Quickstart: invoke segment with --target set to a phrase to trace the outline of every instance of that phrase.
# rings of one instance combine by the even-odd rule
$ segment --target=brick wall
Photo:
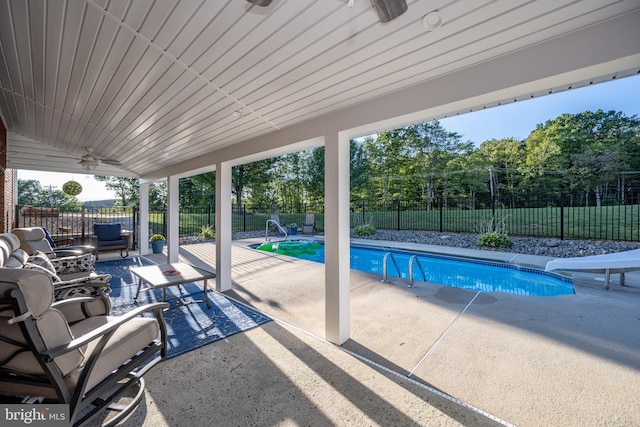
[[[7,144],[6,128],[1,118],[0,119],[0,206],[0,210],[2,213],[0,220],[0,232],[6,232],[11,230],[14,216],[14,210],[13,208],[15,200],[17,181],[17,172],[6,168]]]

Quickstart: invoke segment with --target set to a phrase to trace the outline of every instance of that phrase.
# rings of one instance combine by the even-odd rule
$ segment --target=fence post
[[[133,244],[132,245],[132,249],[136,249],[139,248],[139,240],[140,242],[137,223],[138,225],[138,220],[139,206],[135,204],[132,208],[132,223],[133,241],[129,243]]]
[[[167,236],[167,229],[166,220],[167,212],[167,208],[165,207],[162,212],[162,234],[165,236]]]
[[[19,205],[15,205],[14,227],[15,228],[20,228],[20,214],[21,208]]]
[[[362,220],[361,224],[365,225],[365,203],[366,202],[362,201]]]
[[[441,198],[440,196],[439,203],[439,230],[442,234],[443,230],[443,203]]]
[[[561,193],[560,198],[560,239],[564,241],[564,195],[565,194]]]
[[[496,230],[495,227],[495,198],[492,194],[491,197],[491,209],[492,215],[490,223],[491,225],[491,229],[488,231],[493,232]]]
[[[246,203],[242,205],[243,221],[243,231],[247,231],[246,223],[247,219],[246,210]]]
[[[398,199],[397,202],[397,228],[398,232],[400,229],[401,215],[400,213],[401,209],[400,202],[401,204],[401,199]]]

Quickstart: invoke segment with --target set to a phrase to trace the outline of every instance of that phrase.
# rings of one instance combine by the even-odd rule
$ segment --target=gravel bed
[[[516,253],[554,257],[572,257],[596,255],[626,251],[640,248],[640,242],[628,242],[597,240],[578,240],[568,239],[564,240],[548,238],[520,237],[509,237],[514,245],[510,248],[489,249],[477,246],[476,242],[478,235],[470,233],[444,233],[424,231],[409,231],[377,230],[373,236],[364,237],[351,235],[351,237],[363,239],[397,241],[443,246]],[[254,232],[233,233],[233,239],[259,238],[264,236],[264,232]]]

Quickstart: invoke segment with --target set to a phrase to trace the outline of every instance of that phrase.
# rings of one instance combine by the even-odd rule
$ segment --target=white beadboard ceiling
[[[8,131],[8,168],[81,173],[79,162],[89,146],[98,157],[120,161],[120,167],[101,163],[94,173],[145,177],[243,142],[340,110],[361,105],[389,94],[499,58],[603,22],[632,14],[640,10],[640,0],[411,0],[408,12],[392,22],[381,24],[369,0],[355,0],[352,8],[346,0],[276,0],[266,9],[241,0],[0,0],[0,114]],[[420,25],[422,17],[435,9],[444,15],[444,26],[430,33]],[[640,70],[638,66],[613,71],[573,85],[634,74]],[[539,87],[533,96],[569,87]]]

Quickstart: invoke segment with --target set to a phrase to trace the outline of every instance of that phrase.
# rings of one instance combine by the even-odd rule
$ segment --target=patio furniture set
[[[133,274],[139,278],[137,298],[144,280],[151,285],[146,289],[162,288],[162,301],[143,305],[119,316],[111,316],[110,274],[97,274],[94,268],[98,253],[107,250],[119,250],[122,257],[128,256],[128,235],[122,232],[118,224],[95,224],[94,246],[70,244],[62,247],[53,247],[43,228],[23,228],[0,234],[0,365],[0,403],[55,403],[68,405],[67,421],[74,425],[81,425],[97,418],[100,422],[117,423],[137,407],[144,396],[144,375],[155,365],[167,357],[167,330],[163,314],[170,306],[165,300],[165,288],[204,279],[204,300],[209,308],[206,279],[215,277],[214,273],[182,263],[131,269]]]

